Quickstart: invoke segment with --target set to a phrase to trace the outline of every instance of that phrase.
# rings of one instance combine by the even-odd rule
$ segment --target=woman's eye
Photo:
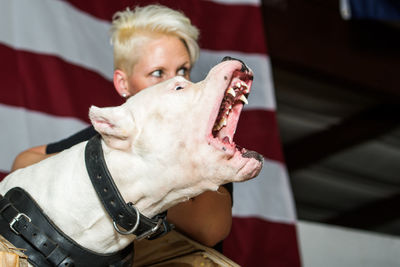
[[[177,71],[177,75],[180,76],[186,76],[186,75],[188,71],[188,69],[186,68],[181,68]]]
[[[175,88],[175,90],[179,90],[184,89],[184,87],[180,85],[177,85]]]
[[[151,74],[151,76],[159,78],[162,77],[163,72],[161,71],[163,70],[155,70],[157,71],[153,71]]]

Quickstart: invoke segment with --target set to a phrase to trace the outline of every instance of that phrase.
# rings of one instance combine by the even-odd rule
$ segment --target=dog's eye
[[[175,90],[179,90],[184,89],[184,87],[180,85],[177,85],[175,88]]]

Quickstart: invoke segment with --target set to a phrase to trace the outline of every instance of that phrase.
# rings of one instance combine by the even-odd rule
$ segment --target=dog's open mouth
[[[241,153],[243,157],[254,157],[250,155],[248,156],[249,151],[236,145],[233,140],[240,114],[243,108],[244,104],[248,104],[248,98],[251,88],[253,77],[251,73],[247,71],[241,71],[237,70],[233,73],[231,81],[225,92],[220,106],[219,111],[212,129],[212,135],[222,149],[233,155],[237,150]]]

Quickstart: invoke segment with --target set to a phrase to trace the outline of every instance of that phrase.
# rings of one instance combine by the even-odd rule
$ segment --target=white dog
[[[192,83],[181,77],[177,77],[146,89],[133,96],[121,106],[102,108],[92,106],[89,112],[90,120],[102,138],[101,142],[107,167],[124,200],[131,203],[144,215],[150,218],[176,204],[198,195],[207,190],[216,190],[220,185],[230,182],[240,182],[256,177],[262,168],[262,157],[258,154],[236,146],[232,140],[240,113],[249,93],[252,81],[252,72],[239,61],[229,59],[213,67],[204,81]],[[120,250],[132,242],[135,236],[117,234],[113,226],[113,222],[96,194],[85,166],[84,151],[87,142],[83,142],[39,163],[12,173],[0,183],[0,194],[4,195],[11,188],[20,187],[30,194],[59,229],[80,245],[97,253],[108,253]]]

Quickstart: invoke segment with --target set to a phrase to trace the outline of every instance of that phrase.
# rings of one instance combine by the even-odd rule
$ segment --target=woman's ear
[[[129,96],[127,75],[126,74],[124,71],[117,69],[114,71],[113,80],[114,86],[116,90],[121,97],[126,98]]]

